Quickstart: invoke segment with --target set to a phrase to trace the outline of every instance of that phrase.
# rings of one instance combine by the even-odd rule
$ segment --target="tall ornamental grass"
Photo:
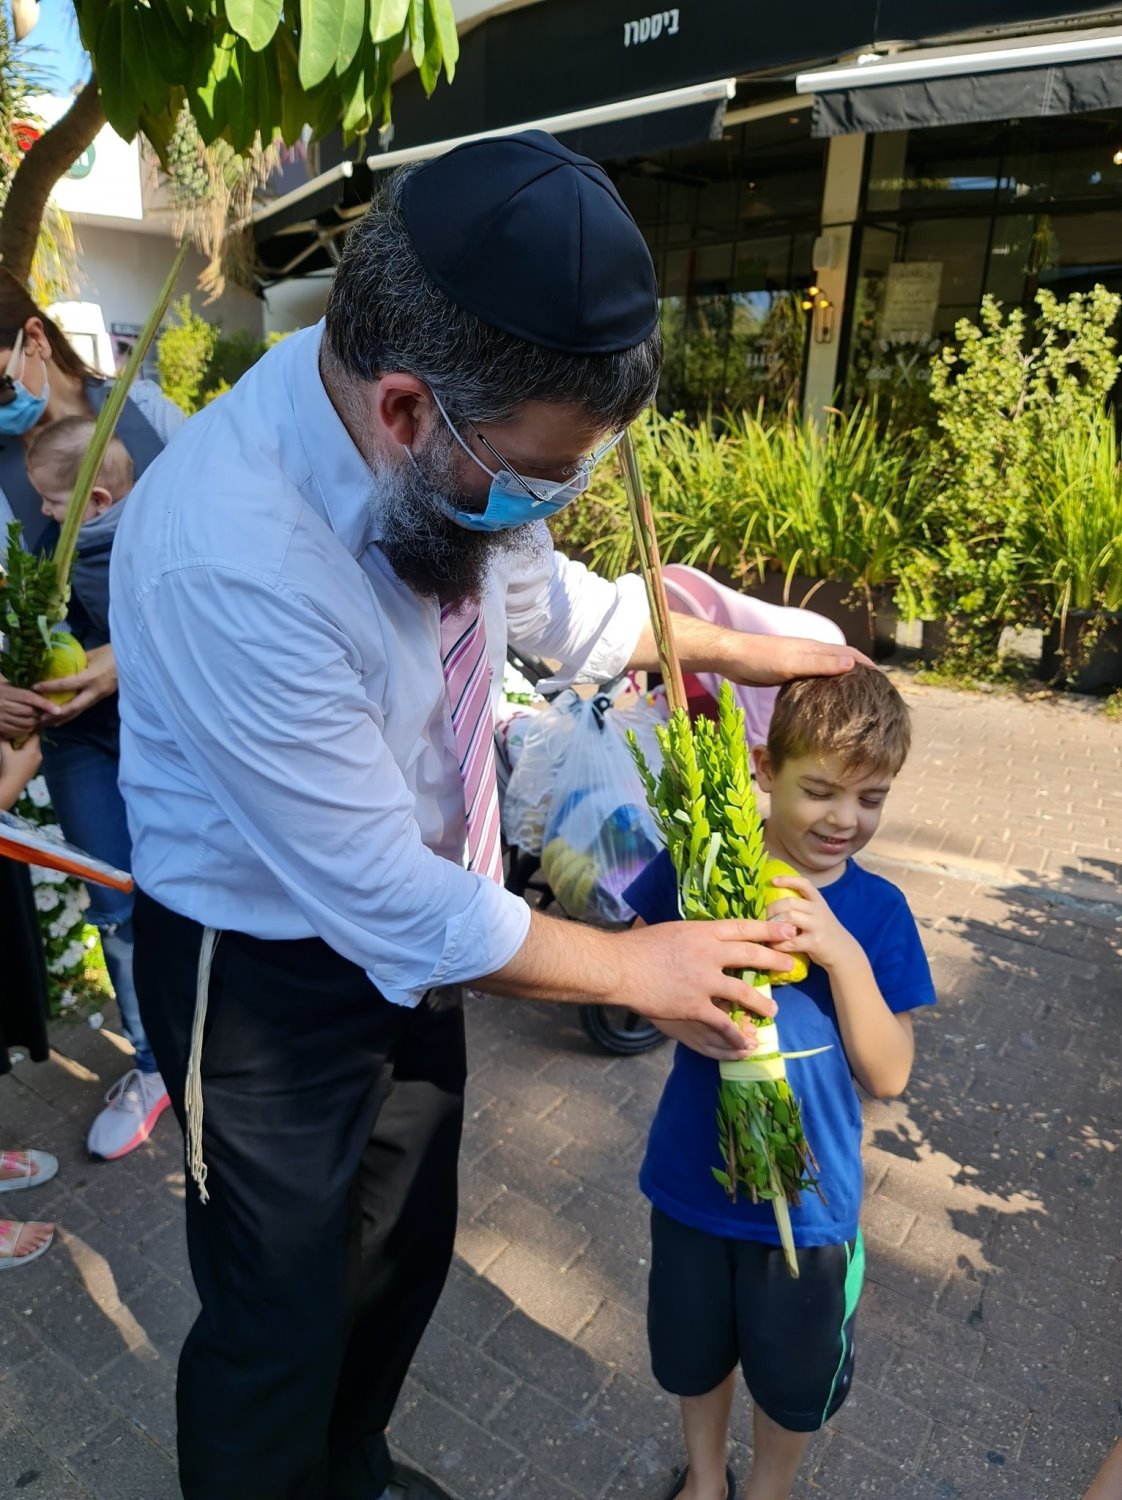
[[[870,603],[874,590],[898,591],[906,609],[912,601],[910,577],[924,542],[924,519],[930,501],[924,449],[912,434],[881,425],[874,407],[859,406],[851,413],[829,410],[819,424],[808,424],[793,414],[772,418],[746,412],[699,423],[649,413],[634,427],[636,448],[657,521],[664,560],[725,572],[749,590],[769,570],[852,584]],[[597,570],[613,578],[638,564],[622,483],[614,470],[604,467],[588,496],[553,522],[558,545],[584,555]]]
[[[754,561],[758,576],[768,567],[781,569],[788,578],[797,574],[853,584],[871,605],[873,591],[889,586],[907,591],[912,561],[922,546],[924,517],[930,500],[923,454],[910,433],[880,426],[874,406],[858,405],[849,414],[831,408],[816,425],[788,417],[772,425],[746,413],[730,423],[730,431],[742,447],[750,509],[759,518]]]
[[[1122,463],[1115,414],[1107,409],[1096,414],[1089,423],[1068,430],[1056,440],[1051,474],[1042,476],[1030,531],[1029,570],[1057,616],[1069,611],[1122,613]]]

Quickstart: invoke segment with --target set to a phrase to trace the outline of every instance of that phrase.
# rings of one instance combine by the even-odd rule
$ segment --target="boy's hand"
[[[57,717],[58,709],[46,699],[31,691],[17,688],[0,677],[0,738],[11,740],[24,737],[37,731],[44,719]]]
[[[770,883],[776,887],[791,889],[791,898],[773,902],[767,909],[768,920],[791,922],[799,931],[795,939],[775,945],[777,952],[800,953],[829,972],[862,951],[858,943],[837,919],[819,890],[803,876],[778,876]]]
[[[55,692],[74,691],[75,697],[52,712],[53,723],[63,724],[73,719],[97,702],[109,696],[117,690],[118,682],[113,646],[107,644],[91,649],[88,654],[87,665],[82,671],[72,675],[37,684],[36,692]]]
[[[24,788],[31,779],[38,773],[42,760],[39,740],[37,735],[33,735],[17,750],[12,743],[0,739],[0,772],[6,777],[11,777],[14,784]]]
[[[673,1021],[661,1020],[654,1022],[659,1030],[672,1039],[682,1043],[705,1057],[719,1061],[739,1061],[750,1055],[758,1047],[757,1028],[747,1021],[741,1023],[742,1041],[735,1048],[709,1026],[697,1021]]]

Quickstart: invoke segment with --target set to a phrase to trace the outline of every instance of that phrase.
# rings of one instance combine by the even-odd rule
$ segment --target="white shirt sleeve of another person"
[[[513,562],[508,578],[506,598],[508,640],[515,648],[562,664],[556,675],[537,685],[547,693],[576,682],[599,683],[610,680],[625,669],[649,616],[645,587],[638,575],[627,575],[612,583],[554,550],[547,542],[530,563]]]
[[[165,446],[178,429],[189,419],[178,405],[165,396],[157,383],[151,380],[137,379],[129,393],[130,397]]]
[[[421,840],[414,799],[382,736],[379,710],[365,693],[348,639],[313,601],[269,579],[221,565],[181,567],[138,600],[126,670],[155,704],[184,759],[228,820],[315,931],[334,949],[363,968],[389,1001],[410,1005],[434,985],[469,981],[503,967],[524,943],[531,916],[526,905],[493,883],[432,852]]]

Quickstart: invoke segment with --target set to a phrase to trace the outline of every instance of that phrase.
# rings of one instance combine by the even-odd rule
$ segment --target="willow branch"
[[[658,542],[651,503],[645,489],[631,431],[627,430],[619,446],[620,465],[638,550],[641,570],[647,593],[653,632],[671,711],[687,707],[682,671],[675,648],[671,614],[664,586]]]
[[[122,371],[116,379],[96,420],[92,437],[79,469],[54,554],[55,581],[52,623],[61,621],[65,616],[70,596],[70,576],[80,527],[100,468],[128,394],[146,356],[176,287],[188,248],[186,241],[179,248],[160,293]]]

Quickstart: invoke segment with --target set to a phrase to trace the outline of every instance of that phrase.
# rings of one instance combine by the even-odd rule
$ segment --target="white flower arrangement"
[[[37,809],[42,809],[50,806],[50,798],[45,779],[42,775],[34,777],[26,788],[25,797]],[[42,820],[34,819],[38,822]],[[24,816],[28,815],[25,811]]]
[[[56,1006],[62,1007],[67,996],[74,1003],[69,984],[82,977],[89,958],[84,938],[85,921],[84,914],[90,902],[84,884],[60,871],[32,866],[31,876],[48,974],[51,980],[51,998]],[[62,837],[50,799],[45,779],[40,775],[32,780],[15,808],[18,813],[49,833]]]

